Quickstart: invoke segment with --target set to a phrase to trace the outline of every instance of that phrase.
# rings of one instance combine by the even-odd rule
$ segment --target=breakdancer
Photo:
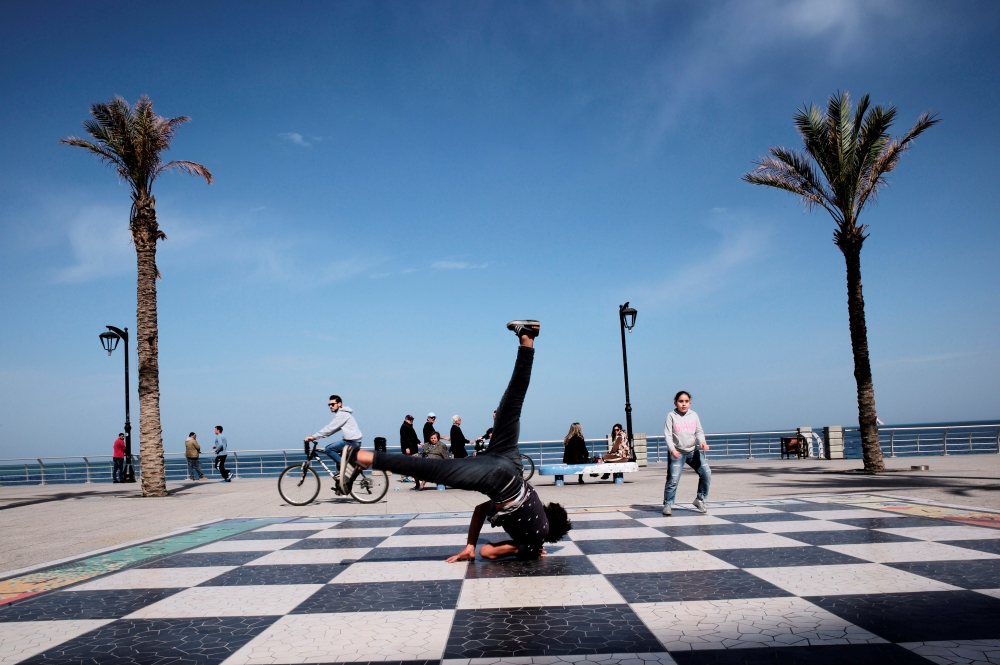
[[[340,470],[341,484],[355,472],[349,467],[381,469],[460,489],[479,491],[490,499],[476,507],[470,523],[467,544],[461,552],[446,560],[450,562],[475,559],[477,541],[485,520],[504,529],[511,539],[503,542],[483,544],[479,553],[485,560],[513,556],[523,560],[536,559],[545,555],[544,542],[556,543],[573,527],[565,510],[557,503],[543,504],[532,486],[523,480],[518,447],[521,410],[530,379],[534,353],[533,343],[540,331],[540,323],[534,320],[515,320],[506,326],[519,337],[518,353],[511,379],[497,409],[492,441],[487,452],[461,459],[442,459],[365,451],[352,447],[344,448]]]

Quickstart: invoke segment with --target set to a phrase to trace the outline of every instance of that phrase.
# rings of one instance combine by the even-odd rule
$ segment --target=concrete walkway
[[[276,491],[276,479],[239,479],[233,482],[171,483],[169,498],[140,498],[138,486],[110,484],[0,487],[0,574],[153,537],[222,518],[336,516],[469,511],[484,498],[479,494],[457,490],[413,492],[394,475],[386,501],[368,506],[333,496],[326,483],[318,503],[297,509],[282,502]],[[860,460],[750,460],[713,462],[712,501],[759,499],[834,492],[874,492],[1000,510],[1000,455],[888,459],[892,472],[873,477],[854,472],[861,468]],[[565,487],[553,487],[551,477],[533,479],[544,501],[559,501],[568,507],[637,504],[661,504],[666,465],[655,465],[627,476],[624,486],[589,478],[580,486],[570,477]],[[694,496],[697,476],[688,469],[683,475],[677,500],[687,503]],[[929,464],[930,472],[909,472],[910,464]]]

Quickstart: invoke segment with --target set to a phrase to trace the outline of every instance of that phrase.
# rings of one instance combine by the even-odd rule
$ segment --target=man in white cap
[[[431,412],[427,415],[427,420],[423,427],[423,443],[430,443],[430,436],[436,431],[435,426],[436,414]]]

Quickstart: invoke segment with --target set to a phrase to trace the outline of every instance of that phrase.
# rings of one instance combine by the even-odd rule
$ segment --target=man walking
[[[507,327],[517,335],[520,343],[512,376],[498,407],[493,439],[488,452],[459,460],[399,455],[345,448],[340,468],[341,483],[346,485],[349,478],[348,467],[354,465],[356,474],[362,468],[382,469],[418,477],[430,482],[456,488],[477,491],[489,496],[489,500],[476,507],[470,522],[466,547],[447,562],[475,559],[479,535],[486,519],[505,530],[512,539],[504,542],[483,544],[479,553],[484,559],[494,559],[512,555],[524,560],[535,559],[545,555],[543,542],[558,542],[572,527],[565,510],[556,502],[544,505],[533,488],[523,480],[521,462],[518,446],[521,410],[530,380],[534,354],[533,344],[540,331],[540,322],[532,320],[511,321]]]
[[[314,434],[303,439],[307,443],[341,432],[342,439],[328,445],[322,450],[339,465],[341,465],[341,453],[344,448],[349,445],[359,449],[362,444],[362,434],[353,416],[353,411],[350,407],[344,406],[341,397],[337,395],[330,395],[328,402],[328,406],[334,417],[327,426]]]
[[[692,397],[685,391],[680,391],[675,396],[675,409],[668,414],[664,426],[665,437],[670,456],[668,471],[664,492],[664,504],[662,512],[663,516],[671,516],[678,484],[685,462],[699,474],[697,494],[692,506],[699,512],[707,513],[705,502],[708,495],[711,479],[711,472],[705,454],[709,449],[699,417],[690,407]]]
[[[225,468],[225,463],[227,456],[228,444],[225,436],[223,436],[223,427],[220,425],[215,427],[215,440],[213,446],[213,451],[216,455],[213,466],[217,469],[222,476],[223,482],[231,482],[231,472]]]
[[[206,480],[200,468],[200,456],[201,450],[200,445],[197,440],[195,432],[190,432],[189,437],[185,443],[185,453],[188,469],[188,475],[190,480]]]
[[[113,444],[113,466],[112,475],[113,483],[117,483],[124,482],[125,452],[125,448],[124,433],[119,433],[118,437]]]

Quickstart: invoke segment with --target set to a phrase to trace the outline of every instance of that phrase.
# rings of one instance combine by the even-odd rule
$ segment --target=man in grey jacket
[[[215,427],[215,440],[213,444],[213,451],[216,455],[213,466],[218,470],[224,482],[231,482],[232,472],[225,468],[225,462],[227,457],[228,445],[226,437],[223,434],[223,427],[219,425]]]
[[[305,437],[304,441],[308,443],[341,432],[342,439],[326,446],[323,451],[340,466],[341,460],[341,452],[347,444],[360,449],[362,442],[362,434],[354,418],[352,409],[343,405],[342,399],[337,395],[330,395],[328,405],[334,416],[328,425],[311,436]]]
[[[677,487],[685,462],[699,474],[697,495],[693,503],[695,509],[702,513],[708,513],[705,503],[709,490],[711,478],[711,473],[705,454],[709,449],[699,417],[690,407],[691,399],[687,391],[679,391],[674,398],[675,409],[668,414],[664,426],[664,433],[670,457],[664,492],[664,504],[662,512],[663,516],[670,516],[676,496]]]

